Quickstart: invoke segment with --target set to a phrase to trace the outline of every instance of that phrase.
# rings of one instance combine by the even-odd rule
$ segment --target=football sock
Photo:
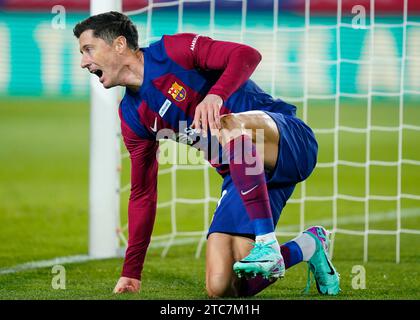
[[[246,297],[253,296],[267,287],[276,281],[276,279],[266,279],[262,276],[261,275],[257,275],[256,277],[249,279],[241,279],[238,295],[241,297]]]
[[[225,159],[228,158],[231,178],[243,202],[249,217],[254,227],[256,237],[268,234],[274,232],[274,227],[266,183],[264,168],[264,164],[256,151],[256,146],[252,143],[252,139],[246,135],[242,135],[226,143],[224,149]]]
[[[305,233],[302,233],[297,237],[290,242],[295,242],[299,247],[302,253],[302,257],[303,261],[309,261],[315,252],[316,248],[316,244],[314,239],[309,235]]]
[[[301,249],[297,243],[293,241],[289,241],[281,245],[281,253],[283,257],[285,265],[286,270],[287,269],[303,261],[303,254]]]

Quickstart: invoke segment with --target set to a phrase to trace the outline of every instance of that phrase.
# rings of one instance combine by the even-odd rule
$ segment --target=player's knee
[[[238,137],[244,134],[243,129],[243,125],[241,120],[237,115],[233,114],[229,114],[221,116],[220,120],[221,128],[221,136],[225,142]]]
[[[230,279],[227,279],[227,277],[223,275],[213,275],[209,277],[208,276],[206,283],[206,287],[207,293],[210,298],[219,298],[223,297],[232,296],[231,283]]]
[[[240,129],[242,125],[242,123],[238,116],[234,114],[227,114],[221,116],[220,119],[221,128],[229,130]]]

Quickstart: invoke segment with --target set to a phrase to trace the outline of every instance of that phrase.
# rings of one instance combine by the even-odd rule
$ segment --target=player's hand
[[[213,135],[214,133],[215,129],[221,129],[220,118],[220,108],[222,107],[223,101],[221,97],[217,95],[213,94],[208,94],[197,106],[195,112],[192,128],[196,129],[198,133],[203,129],[203,135],[205,138],[209,127]]]
[[[113,292],[117,294],[129,292],[132,293],[137,293],[140,291],[141,287],[141,283],[142,282],[137,279],[125,277],[120,277],[113,291]]]

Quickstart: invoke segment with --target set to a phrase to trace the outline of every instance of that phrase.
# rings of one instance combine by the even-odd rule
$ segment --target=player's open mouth
[[[91,72],[91,73],[96,75],[100,78],[101,78],[103,74],[102,70],[98,69],[96,70],[89,71]]]

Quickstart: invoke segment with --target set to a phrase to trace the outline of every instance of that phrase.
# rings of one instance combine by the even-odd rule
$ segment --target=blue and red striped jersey
[[[180,122],[185,121],[188,128],[192,123],[196,106],[210,93],[218,94],[224,101],[220,114],[237,113],[252,110],[265,110],[295,115],[295,107],[279,99],[274,99],[249,78],[256,66],[255,61],[260,59],[258,53],[250,47],[239,44],[213,40],[207,37],[191,34],[178,34],[171,36],[163,36],[162,39],[143,49],[144,57],[144,78],[143,83],[138,92],[133,92],[127,89],[125,95],[120,104],[121,118],[140,138],[155,140],[157,131],[166,128],[179,132]],[[237,71],[233,65],[229,67],[234,73],[227,78],[223,73],[231,62],[238,64]],[[232,55],[236,50],[240,63],[233,61]],[[215,55],[212,61],[211,55]],[[245,70],[245,80],[243,75]]]
[[[119,109],[123,139],[131,157],[131,193],[129,203],[129,235],[128,246],[122,275],[133,278],[140,278],[146,251],[149,244],[156,211],[157,187],[157,166],[156,154],[158,147],[157,139],[162,129],[169,129],[176,134],[167,137],[181,142],[185,142],[202,150],[204,146],[195,142],[200,140],[194,130],[190,128],[194,118],[195,108],[207,94],[218,94],[224,101],[219,114],[237,113],[253,110],[263,110],[295,115],[296,107],[279,99],[274,99],[249,78],[261,60],[261,56],[257,50],[246,45],[231,42],[217,41],[205,36],[185,34],[166,35],[148,47],[141,49],[144,55],[144,80],[139,90],[134,92],[127,88]],[[225,173],[229,166],[220,162],[214,166],[221,173]]]

